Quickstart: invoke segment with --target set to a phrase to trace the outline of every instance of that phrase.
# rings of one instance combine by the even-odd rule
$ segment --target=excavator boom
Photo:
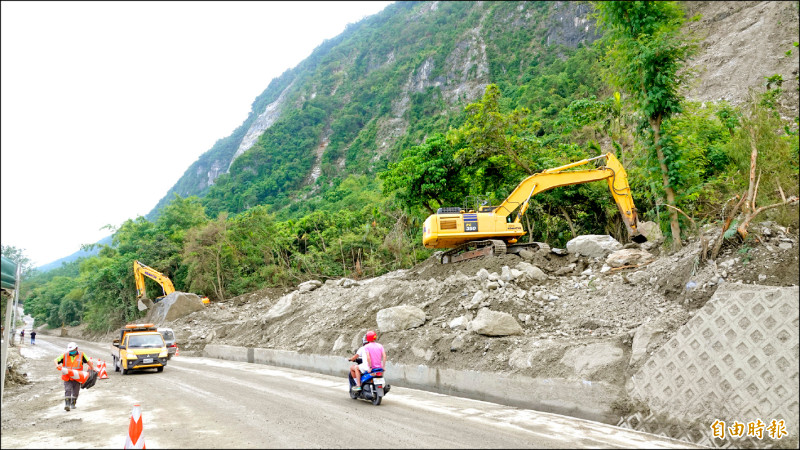
[[[173,284],[169,278],[152,268],[143,264],[138,261],[134,261],[133,267],[134,271],[134,275],[137,291],[137,298],[141,299],[146,296],[145,283],[144,277],[147,277],[157,282],[162,288],[164,296],[168,295],[176,291]]]
[[[515,244],[519,238],[525,234],[521,223],[521,219],[528,207],[531,198],[535,195],[553,188],[596,181],[607,180],[613,198],[618,206],[631,239],[635,242],[643,242],[647,240],[638,230],[638,219],[627,178],[627,174],[622,165],[611,152],[594,158],[586,159],[543,171],[525,178],[499,206],[482,206],[476,211],[450,207],[440,208],[437,213],[428,217],[423,225],[423,244],[428,248],[438,248],[455,249],[451,253],[466,249],[471,242],[482,248],[491,247],[500,248],[500,244]],[[602,167],[583,170],[567,170],[600,159],[606,159],[606,164]],[[475,256],[487,254],[488,250],[479,251],[473,250]],[[517,212],[512,221],[509,217],[515,210]],[[505,251],[506,245],[501,248]]]

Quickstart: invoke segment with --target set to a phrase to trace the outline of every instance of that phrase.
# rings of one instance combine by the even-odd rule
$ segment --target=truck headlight
[[[163,351],[159,354],[159,358],[166,358],[168,356],[168,352],[167,351]]]
[[[127,354],[126,357],[126,359],[130,360],[134,360],[138,359],[138,356],[134,354]]]

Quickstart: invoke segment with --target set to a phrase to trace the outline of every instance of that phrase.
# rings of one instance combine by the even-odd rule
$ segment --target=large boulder
[[[305,293],[310,292],[318,288],[324,284],[318,280],[309,280],[298,285],[298,291],[301,293]]]
[[[195,294],[176,291],[164,297],[148,309],[146,320],[157,325],[172,321],[194,312],[203,310],[205,306],[202,301],[201,297]]]
[[[606,367],[623,363],[624,352],[618,345],[612,342],[599,342],[573,348],[567,351],[559,362],[573,369],[576,375],[583,378],[589,378],[598,371]]]
[[[401,305],[384,309],[378,311],[376,318],[379,330],[383,332],[396,331],[400,331],[415,328],[423,325],[426,319],[425,312],[416,306],[408,305]]]
[[[615,251],[623,248],[622,244],[609,235],[581,235],[567,242],[566,246],[568,253],[573,254],[591,257],[596,257],[601,258]]]
[[[656,343],[661,339],[664,334],[664,330],[652,322],[646,322],[637,328],[634,334],[632,342],[632,348],[630,360],[630,365],[634,365],[647,356],[648,353],[654,345]]]
[[[640,233],[646,237],[648,241],[657,241],[663,238],[662,232],[661,232],[659,224],[651,221],[644,221],[637,224],[637,229]]]
[[[606,264],[613,268],[619,267],[636,265],[648,263],[654,260],[655,258],[652,254],[644,250],[628,248],[615,251],[606,257]]]
[[[516,268],[521,271],[523,275],[533,280],[541,282],[547,280],[547,276],[540,268],[524,261],[517,264]]]
[[[509,314],[504,312],[494,311],[487,308],[482,308],[478,313],[475,319],[470,322],[470,329],[475,333],[488,336],[497,336],[518,335],[523,333],[523,329],[516,320]]]
[[[297,291],[285,295],[278,300],[267,312],[262,321],[265,323],[278,318],[285,316],[294,311],[295,307],[293,301],[297,295]]]

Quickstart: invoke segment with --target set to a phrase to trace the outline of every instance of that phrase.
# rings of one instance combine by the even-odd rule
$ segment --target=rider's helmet
[[[371,330],[366,333],[365,338],[368,342],[372,342],[375,341],[377,336],[375,332]]]
[[[67,351],[69,352],[77,349],[77,344],[73,342],[70,342],[67,346]]]

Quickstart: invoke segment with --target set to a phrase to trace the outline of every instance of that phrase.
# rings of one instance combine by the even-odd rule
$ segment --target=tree
[[[449,144],[443,134],[437,133],[427,139],[424,144],[412,147],[403,154],[403,159],[396,163],[389,165],[389,169],[381,174],[380,178],[384,181],[384,195],[396,190],[397,199],[407,208],[423,207],[431,214],[435,213],[435,208],[449,204],[460,204],[467,190],[467,185],[462,176],[462,166],[455,162],[456,148]]]
[[[670,223],[674,250],[681,248],[680,227],[676,206],[674,185],[677,175],[671,166],[680,159],[680,154],[665,153],[661,140],[661,123],[681,111],[682,97],[678,91],[685,81],[684,63],[696,48],[679,33],[685,20],[683,10],[676,2],[642,1],[594,2],[597,11],[598,25],[607,32],[603,40],[607,47],[606,60],[610,67],[609,74],[612,82],[631,93],[646,121],[643,131],[649,148],[656,155],[667,202],[670,207]]]
[[[465,108],[467,120],[459,129],[454,131],[449,138],[462,140],[467,144],[456,153],[456,161],[472,164],[477,160],[489,158],[493,156],[501,155],[509,158],[526,171],[529,175],[534,173],[526,154],[531,150],[532,142],[526,135],[532,135],[538,124],[530,123],[528,119],[530,112],[527,108],[518,108],[508,113],[502,113],[500,103],[500,88],[495,84],[490,84],[486,88],[483,98],[478,102],[470,104]]]

